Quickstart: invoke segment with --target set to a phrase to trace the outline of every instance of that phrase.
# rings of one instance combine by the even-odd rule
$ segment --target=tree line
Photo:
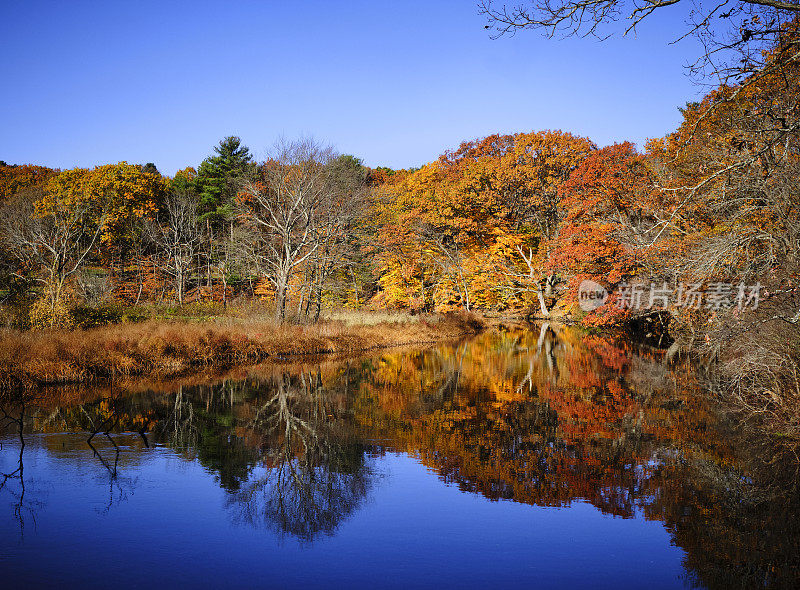
[[[275,300],[275,320],[285,321],[290,298],[297,307],[294,316],[317,320],[326,296],[347,300],[350,282],[358,280],[352,268],[362,258],[357,239],[369,199],[370,171],[355,157],[340,154],[312,140],[284,141],[265,162],[256,162],[237,136],[223,139],[197,169],[189,167],[168,178],[161,175],[153,164],[135,165],[124,163],[60,171],[38,166],[0,166],[2,201],[0,224],[3,246],[1,288],[8,304],[30,305],[30,323],[35,326],[56,326],[69,324],[69,307],[80,304],[96,305],[113,298],[128,304],[167,298],[182,306],[190,289],[227,304],[229,295],[250,291],[250,295],[267,294]]]
[[[31,323],[57,326],[75,300],[96,301],[109,293],[130,303],[167,298],[183,305],[188,293],[222,300],[243,294],[272,300],[276,320],[316,321],[325,305],[409,308],[413,310],[529,310],[545,318],[557,307],[591,325],[621,324],[635,318],[636,311],[612,304],[621,286],[635,281],[655,285],[741,283],[765,284],[773,316],[794,327],[800,319],[796,288],[800,226],[798,207],[798,21],[765,22],[751,16],[752,23],[762,23],[760,62],[741,65],[738,79],[727,78],[700,101],[681,107],[683,121],[675,132],[649,142],[641,152],[628,142],[599,148],[588,138],[557,130],[491,136],[467,142],[416,170],[368,169],[361,161],[309,140],[281,142],[264,162],[257,162],[237,137],[224,138],[197,168],[187,168],[167,179],[152,165],[119,164],[60,171],[34,166],[0,166],[2,289],[7,301],[31,301]],[[729,323],[735,310],[724,309],[670,309],[670,319],[688,333],[716,318]],[[578,285],[589,278],[612,292],[611,303],[586,314],[577,307]]]

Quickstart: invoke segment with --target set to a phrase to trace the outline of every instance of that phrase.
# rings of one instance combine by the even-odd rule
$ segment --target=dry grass
[[[409,323],[416,323],[423,320],[429,323],[434,323],[438,320],[439,316],[428,316],[412,315],[405,311],[377,310],[363,310],[341,309],[329,311],[324,314],[324,319],[330,321],[338,321],[343,322],[348,326],[358,326],[382,324]]]
[[[387,321],[357,324],[329,320],[312,326],[279,326],[263,321],[217,321],[210,323],[149,321],[144,323],[116,325],[87,330],[24,332],[13,330],[0,330],[0,388],[53,383],[73,383],[133,376],[168,378],[213,368],[218,370],[267,361],[283,362],[298,355],[353,354],[377,348],[453,339],[480,331],[483,325],[475,316],[464,314],[449,314],[442,316],[416,318],[412,321]]]

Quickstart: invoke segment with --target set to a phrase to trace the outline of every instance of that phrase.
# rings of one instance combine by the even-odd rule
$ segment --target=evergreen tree
[[[248,147],[242,145],[239,137],[229,136],[220,141],[214,149],[216,154],[205,159],[201,164],[198,170],[196,180],[197,188],[200,198],[200,207],[199,212],[201,220],[210,222],[216,225],[231,215],[233,207],[233,200],[237,191],[238,183],[254,166],[253,158]]]
[[[151,162],[149,162],[142,166],[142,170],[143,172],[160,176],[160,173],[157,168],[155,164]]]

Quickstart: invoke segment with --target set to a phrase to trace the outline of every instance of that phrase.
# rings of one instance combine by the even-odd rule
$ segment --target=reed
[[[474,315],[459,313],[435,316],[396,318],[386,321],[327,320],[313,325],[279,325],[258,319],[224,318],[211,322],[151,321],[135,324],[120,324],[84,330],[49,330],[28,332],[6,329],[0,330],[0,388],[28,387],[41,384],[70,383],[144,375],[157,378],[169,378],[212,368],[222,370],[231,367],[269,361],[284,362],[299,355],[348,355],[379,348],[453,339],[480,332],[483,322]]]

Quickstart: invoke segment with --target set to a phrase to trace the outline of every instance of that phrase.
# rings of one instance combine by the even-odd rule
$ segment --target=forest
[[[400,309],[416,313],[462,311],[496,317],[518,316],[575,321],[591,331],[620,329],[656,339],[672,356],[692,354],[710,364],[709,388],[782,438],[800,440],[800,260],[800,140],[799,20],[741,12],[740,40],[728,46],[744,55],[702,99],[682,106],[680,127],[638,149],[630,142],[598,147],[591,139],[558,129],[496,135],[465,141],[419,169],[368,168],[357,156],[341,154],[315,139],[281,140],[260,163],[237,136],[225,137],[200,164],[164,177],[153,164],[116,163],[63,171],[33,164],[0,164],[0,298],[4,340],[27,330],[70,330],[143,320],[247,313],[268,314],[276,324],[315,324],[331,309]],[[487,4],[487,14],[502,30],[560,26],[563,22],[495,11]],[[609,293],[603,304],[587,310],[579,299],[587,279]]]

